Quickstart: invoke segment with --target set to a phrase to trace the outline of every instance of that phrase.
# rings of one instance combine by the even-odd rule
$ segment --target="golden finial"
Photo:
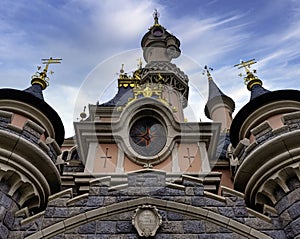
[[[138,65],[137,65],[139,69],[142,69],[142,61],[141,56],[138,60]]]
[[[42,59],[42,64],[44,64],[46,65],[42,72],[39,72],[39,71],[41,68],[41,66],[39,66],[37,67],[38,71],[32,77],[31,84],[38,84],[42,87],[43,91],[49,84],[49,76],[48,78],[47,73],[49,66],[49,64],[60,64],[62,59],[54,59],[51,57],[48,59]],[[52,74],[55,72],[51,71],[50,70],[50,74]]]
[[[208,80],[213,80],[212,75],[211,77],[210,71],[213,71],[213,68],[209,67],[206,65],[204,66],[204,70],[202,74],[203,74],[204,76],[205,72],[208,78]]]
[[[124,74],[124,64],[121,65],[120,74]]]
[[[129,87],[132,88],[135,86],[136,82],[138,79],[138,75],[137,71],[139,70],[135,71],[133,78],[125,73],[124,68],[124,64],[122,64],[122,68],[121,66],[118,82],[118,88],[124,87],[125,88]]]
[[[154,26],[159,26],[160,24],[159,25],[158,19],[160,15],[157,9],[154,9],[153,18],[154,16]]]
[[[80,113],[81,122],[82,121],[87,117],[87,115],[85,112],[86,110],[86,105],[85,107],[84,105],[83,112]]]
[[[255,75],[256,71],[254,68],[252,73],[251,69],[250,71],[251,65],[252,65],[256,63],[255,59],[250,59],[252,60],[244,61],[240,61],[242,62],[233,66],[239,68],[237,69],[244,68],[246,72],[246,76],[244,78],[244,84],[246,84],[249,91],[255,85],[262,85],[262,81]],[[241,73],[238,75],[241,77],[243,77],[243,74]]]

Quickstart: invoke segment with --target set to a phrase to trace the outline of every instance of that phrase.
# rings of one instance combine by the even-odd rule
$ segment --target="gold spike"
[[[154,9],[154,14],[153,12],[154,20],[154,26],[159,26],[160,25],[158,21],[159,15],[160,15],[157,9]]]
[[[205,64],[203,74],[205,74],[206,72],[208,79],[209,80],[213,80],[212,75],[211,77],[210,71],[213,71],[213,68],[209,67],[206,65]]]
[[[124,64],[121,65],[120,74],[122,74],[124,73]]]
[[[252,90],[250,89],[255,85],[262,85],[262,81],[256,76],[253,74],[257,72],[254,68],[253,72],[250,70],[251,66],[252,65],[256,63],[255,59],[250,59],[252,60],[245,61],[247,62],[241,61],[242,62],[233,66],[239,68],[237,69],[244,68],[246,72],[246,76],[244,78],[244,84],[247,85],[248,90]],[[241,72],[239,75],[240,76],[242,76]]]
[[[84,106],[83,110],[84,111],[80,113],[80,116],[82,122],[86,117],[88,115],[85,113],[86,109],[86,106]]]
[[[38,71],[34,76],[33,74],[31,84],[38,84],[42,87],[43,91],[49,84],[49,79],[47,75],[47,72],[50,64],[60,64],[62,59],[54,59],[51,57],[48,59],[42,59],[42,63],[46,65],[42,72],[39,72],[39,71],[41,68],[41,66],[38,66]],[[50,74],[53,74],[53,71],[51,71]]]
[[[139,69],[142,69],[142,61],[141,56],[138,60],[138,65],[137,65]]]

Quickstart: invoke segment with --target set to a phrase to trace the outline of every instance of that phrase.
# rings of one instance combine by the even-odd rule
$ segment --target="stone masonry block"
[[[198,239],[233,239],[232,235],[231,233],[221,234],[223,235],[217,234],[212,234],[208,233],[210,234],[205,234],[199,235]],[[244,237],[239,237],[239,239],[242,239],[246,237]]]
[[[1,200],[1,205],[7,209],[11,209],[10,208],[12,204],[12,199],[8,196],[5,194],[3,194]]]
[[[3,222],[6,227],[10,230],[11,230],[14,223],[14,214],[12,212],[8,211],[7,213],[6,211],[5,217]]]
[[[205,231],[204,225],[202,221],[190,220],[187,220],[183,221],[183,226],[184,232],[185,234],[190,233],[196,234],[197,232],[197,234],[202,233]]]
[[[201,186],[194,187],[194,195],[199,196],[203,196],[204,194],[204,186],[203,185]]]
[[[297,219],[300,215],[300,201],[299,201],[295,203],[290,206],[287,211],[288,211],[288,212],[290,216],[293,220]]]
[[[87,206],[90,207],[98,207],[102,206],[104,201],[104,197],[102,196],[89,196],[87,203]]]
[[[285,239],[287,238],[285,233],[283,232],[285,231],[279,230],[263,230],[265,231],[261,231],[272,238],[281,239]],[[253,235],[257,237],[255,238],[260,238],[256,236],[255,233],[254,234],[251,230],[251,235]]]
[[[96,224],[96,233],[101,234],[115,234],[116,232],[116,222],[110,221],[97,221]]]
[[[6,213],[6,209],[2,206],[0,206],[0,221],[1,223],[4,219]]]
[[[11,231],[9,234],[8,239],[23,239],[24,237],[24,235],[25,233],[21,231]]]
[[[219,232],[221,227],[220,226],[209,222],[206,222],[204,223],[205,227],[205,232],[208,233],[215,233]]]
[[[116,224],[116,232],[119,233],[127,233],[132,231],[133,229],[133,227],[131,221],[118,221]]]
[[[7,227],[6,227],[2,224],[0,224],[0,238],[4,238],[3,239],[8,237],[9,233],[9,231]]]
[[[174,234],[178,233],[184,235],[184,230],[182,221],[164,221],[161,226],[160,231],[162,233],[176,233]]]
[[[194,206],[205,206],[206,204],[205,198],[204,197],[200,197],[197,196],[193,197],[191,199],[191,204]]]
[[[96,232],[96,223],[97,222],[94,221],[90,222],[80,226],[78,229],[78,233],[81,234],[95,234]]]
[[[237,217],[248,217],[248,212],[246,208],[244,207],[234,207],[233,210],[236,218]]]
[[[92,186],[91,188],[90,186],[89,195],[94,196],[98,195],[101,196],[99,195],[103,196],[108,194],[108,187],[104,186],[98,187]]]
[[[292,229],[290,235],[292,234],[293,237],[299,236],[300,234],[300,218],[299,218],[295,220],[290,223],[290,228]]]
[[[218,211],[219,211],[221,215],[231,218],[234,218],[235,216],[233,209],[234,208],[228,207],[218,207]]]
[[[184,219],[184,215],[179,213],[169,211],[165,213],[167,213],[167,219],[171,221],[182,220]]]
[[[273,226],[272,224],[259,219],[260,218],[245,218],[245,224],[255,229],[261,230],[263,229],[267,230],[271,230],[275,228]]]

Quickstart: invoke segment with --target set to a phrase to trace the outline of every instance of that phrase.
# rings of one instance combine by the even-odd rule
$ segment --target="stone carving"
[[[144,206],[139,206],[136,210],[134,215],[132,219],[132,223],[133,225],[136,229],[139,235],[139,236],[146,237],[150,237],[154,236],[157,230],[162,223],[162,218],[157,209],[155,206],[147,205],[142,205]]]

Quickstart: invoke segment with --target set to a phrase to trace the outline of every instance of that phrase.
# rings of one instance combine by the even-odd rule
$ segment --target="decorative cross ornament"
[[[105,156],[101,156],[100,158],[104,159],[104,166],[103,164],[104,168],[106,168],[107,160],[107,159],[111,159],[113,157],[109,156],[108,155],[108,150],[110,149],[106,148]]]
[[[196,156],[191,156],[190,153],[190,151],[188,147],[187,146],[187,151],[188,155],[183,157],[186,158],[187,158],[189,162],[189,166],[190,168],[192,163],[191,160],[192,159],[196,158],[194,157]]]

